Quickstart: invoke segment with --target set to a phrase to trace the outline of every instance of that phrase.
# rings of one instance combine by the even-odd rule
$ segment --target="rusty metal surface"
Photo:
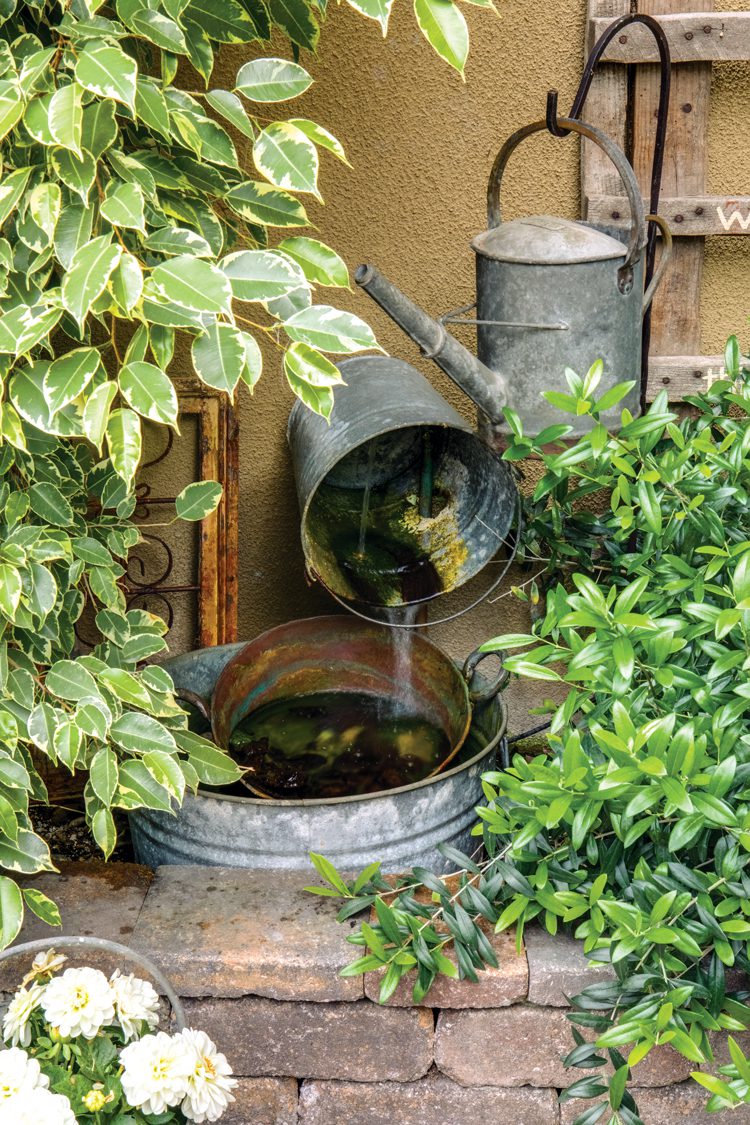
[[[146,608],[164,617],[170,629],[174,624],[180,597],[191,594],[196,606],[197,632],[193,642],[201,646],[231,642],[237,637],[238,473],[238,426],[235,411],[225,395],[215,392],[191,379],[177,379],[180,416],[195,416],[198,424],[197,442],[198,480],[214,479],[223,485],[224,495],[217,510],[200,523],[198,533],[198,556],[195,581],[174,581],[175,549],[167,529],[149,530],[149,521],[158,513],[157,523],[174,507],[175,496],[160,493],[149,480],[149,471],[166,464],[173,450],[175,434],[167,429],[163,450],[140,466],[136,491],[137,505],[134,517],[149,550],[131,552],[125,582],[125,591],[128,607]]]
[[[353,617],[335,616],[304,619],[273,628],[246,645],[223,669],[213,689],[210,711],[213,736],[217,744],[227,749],[232,731],[249,714],[270,702],[335,691],[378,696],[424,718],[446,733],[452,753],[437,769],[442,769],[462,747],[471,723],[471,703],[466,679],[442,650],[420,634],[409,636],[406,650],[388,627],[374,625]],[[404,651],[409,664],[404,666]]]

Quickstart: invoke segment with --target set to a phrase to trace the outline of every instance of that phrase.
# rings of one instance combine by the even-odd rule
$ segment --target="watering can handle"
[[[503,662],[504,653],[495,651],[490,652],[477,648],[466,658],[463,668],[463,674],[467,684],[470,698],[473,704],[479,704],[488,702],[496,696],[505,686],[509,678],[509,673],[505,668]],[[473,687],[477,668],[481,661],[490,656],[499,656],[501,663],[500,673],[489,684],[481,688]]]
[[[653,214],[646,216],[646,222],[657,225],[662,235],[663,241],[663,246],[659,264],[646,291],[643,301],[643,315],[647,312],[651,304],[657,289],[662,279],[672,253],[673,239],[670,227],[662,216]]]
[[[571,131],[596,143],[614,164],[624,184],[631,211],[632,223],[626,258],[619,272],[621,277],[626,283],[645,243],[645,219],[643,203],[639,186],[632,168],[624,153],[611,139],[594,127],[573,118],[559,118],[559,128]],[[503,175],[510,157],[518,145],[529,136],[547,130],[547,121],[543,120],[523,127],[507,140],[496,158],[490,175],[487,192],[488,214],[488,228],[498,227],[502,220],[500,194]]]

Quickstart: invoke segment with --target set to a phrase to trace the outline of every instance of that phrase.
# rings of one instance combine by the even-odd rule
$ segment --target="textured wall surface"
[[[711,104],[711,118],[707,144],[708,166],[708,188],[709,192],[746,194],[750,192],[750,63],[732,63],[714,67]],[[733,332],[745,332],[750,311],[750,238],[726,238],[714,237],[707,241],[701,313],[703,329],[703,350],[705,354],[721,351],[727,336]],[[717,7],[727,11],[750,11],[750,0],[723,0]]]
[[[473,256],[467,244],[484,226],[485,183],[495,153],[506,136],[521,125],[543,115],[547,87],[557,86],[563,106],[570,103],[583,65],[584,0],[500,0],[501,17],[465,5],[472,41],[465,83],[432,53],[417,29],[409,2],[398,0],[387,41],[382,40],[378,26],[344,7],[330,6],[319,58],[305,61],[317,81],[294,109],[331,129],[346,146],[352,170],[323,154],[320,184],[327,205],[307,208],[322,240],[337,248],[352,269],[361,261],[372,260],[414,299],[435,314],[473,299]],[[240,636],[248,638],[279,622],[331,609],[327,596],[306,587],[299,543],[298,514],[285,438],[286,418],[293,401],[275,352],[267,351],[265,372],[253,398],[241,393]],[[539,137],[527,142],[515,156],[507,177],[507,215],[547,212],[578,216],[578,155],[575,141]],[[716,67],[709,147],[710,190],[750,192],[750,66]],[[744,328],[750,308],[750,239],[713,239],[708,251],[703,305],[704,351],[720,350],[728,332]],[[459,657],[493,633],[523,627],[523,612],[507,597],[435,632],[435,638]],[[415,348],[363,294],[329,290],[332,300],[367,318],[386,349],[418,365]],[[472,408],[432,364],[421,367],[451,401],[471,418]],[[230,82],[243,53],[233,48],[223,58],[224,81]],[[514,710],[521,719],[527,700],[514,684]],[[724,7],[748,8],[750,3],[737,1]]]

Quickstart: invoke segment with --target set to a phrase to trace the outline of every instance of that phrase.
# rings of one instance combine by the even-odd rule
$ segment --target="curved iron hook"
[[[661,67],[660,89],[651,177],[649,210],[651,214],[658,214],[664,158],[671,84],[671,56],[666,33],[657,19],[647,14],[632,13],[623,16],[613,22],[602,35],[592,49],[586,62],[582,78],[568,117],[574,119],[579,119],[589,93],[595,70],[611,41],[627,26],[640,23],[650,30],[657,44]],[[651,321],[650,309],[644,316],[642,334],[641,407],[645,408]],[[548,132],[557,137],[566,136],[568,132],[558,124],[558,91],[549,89],[547,97],[546,117]],[[655,226],[649,232],[647,244],[645,276],[645,287],[648,288],[653,276],[658,232]]]

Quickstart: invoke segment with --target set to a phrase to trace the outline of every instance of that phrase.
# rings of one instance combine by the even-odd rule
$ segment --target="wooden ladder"
[[[715,12],[711,0],[637,0],[636,11],[656,16],[667,34],[674,64],[667,144],[659,212],[668,222],[674,238],[673,258],[654,303],[647,395],[650,400],[664,388],[673,402],[704,388],[722,372],[723,356],[700,356],[701,339],[700,306],[705,236],[750,236],[750,195],[715,196],[706,193],[706,152],[713,62],[750,61],[750,12]],[[640,24],[630,25],[611,43],[594,78],[582,117],[610,135],[628,154],[647,198],[659,86],[658,52],[652,34]],[[604,225],[615,225],[627,218],[628,207],[616,174],[603,153],[587,141],[582,148],[582,217]],[[630,0],[588,0],[587,53],[613,20],[634,11]]]

